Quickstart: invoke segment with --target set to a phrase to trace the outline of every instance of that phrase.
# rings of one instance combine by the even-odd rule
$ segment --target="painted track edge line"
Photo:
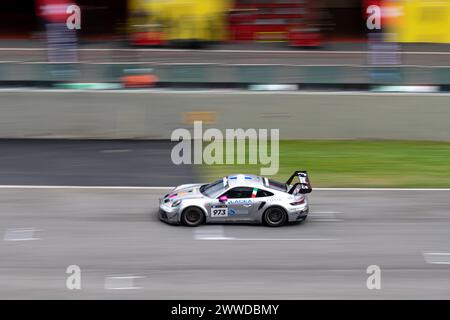
[[[0,189],[84,189],[125,190],[170,190],[174,188],[173,186],[84,186],[56,185],[0,185]],[[314,188],[313,191],[450,191],[450,188]]]

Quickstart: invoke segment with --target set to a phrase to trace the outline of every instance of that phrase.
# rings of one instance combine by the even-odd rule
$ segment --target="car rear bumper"
[[[309,208],[308,206],[303,209],[298,211],[290,212],[288,214],[288,221],[291,222],[295,222],[305,220],[309,212]]]

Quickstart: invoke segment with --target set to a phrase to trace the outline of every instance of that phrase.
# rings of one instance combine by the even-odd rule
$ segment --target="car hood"
[[[174,201],[179,200],[195,198],[201,198],[205,197],[200,191],[200,186],[204,185],[202,184],[187,184],[185,185],[181,185],[177,187],[163,197],[164,200]]]

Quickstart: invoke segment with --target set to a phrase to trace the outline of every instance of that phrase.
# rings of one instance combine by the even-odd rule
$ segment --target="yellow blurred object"
[[[408,0],[392,1],[383,1],[383,21],[385,21],[389,36],[387,40],[391,41],[406,42],[450,43],[450,0]]]
[[[163,37],[160,42],[180,40],[195,41],[221,41],[227,39],[227,32],[226,13],[232,4],[232,0],[129,0],[129,30],[135,40],[137,34],[141,35],[145,37],[147,32],[162,31]],[[146,44],[144,39],[142,44]]]

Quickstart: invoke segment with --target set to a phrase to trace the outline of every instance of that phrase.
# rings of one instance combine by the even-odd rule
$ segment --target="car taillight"
[[[296,205],[300,205],[304,203],[305,202],[305,198],[303,198],[299,200],[291,203],[289,204],[294,206]]]

